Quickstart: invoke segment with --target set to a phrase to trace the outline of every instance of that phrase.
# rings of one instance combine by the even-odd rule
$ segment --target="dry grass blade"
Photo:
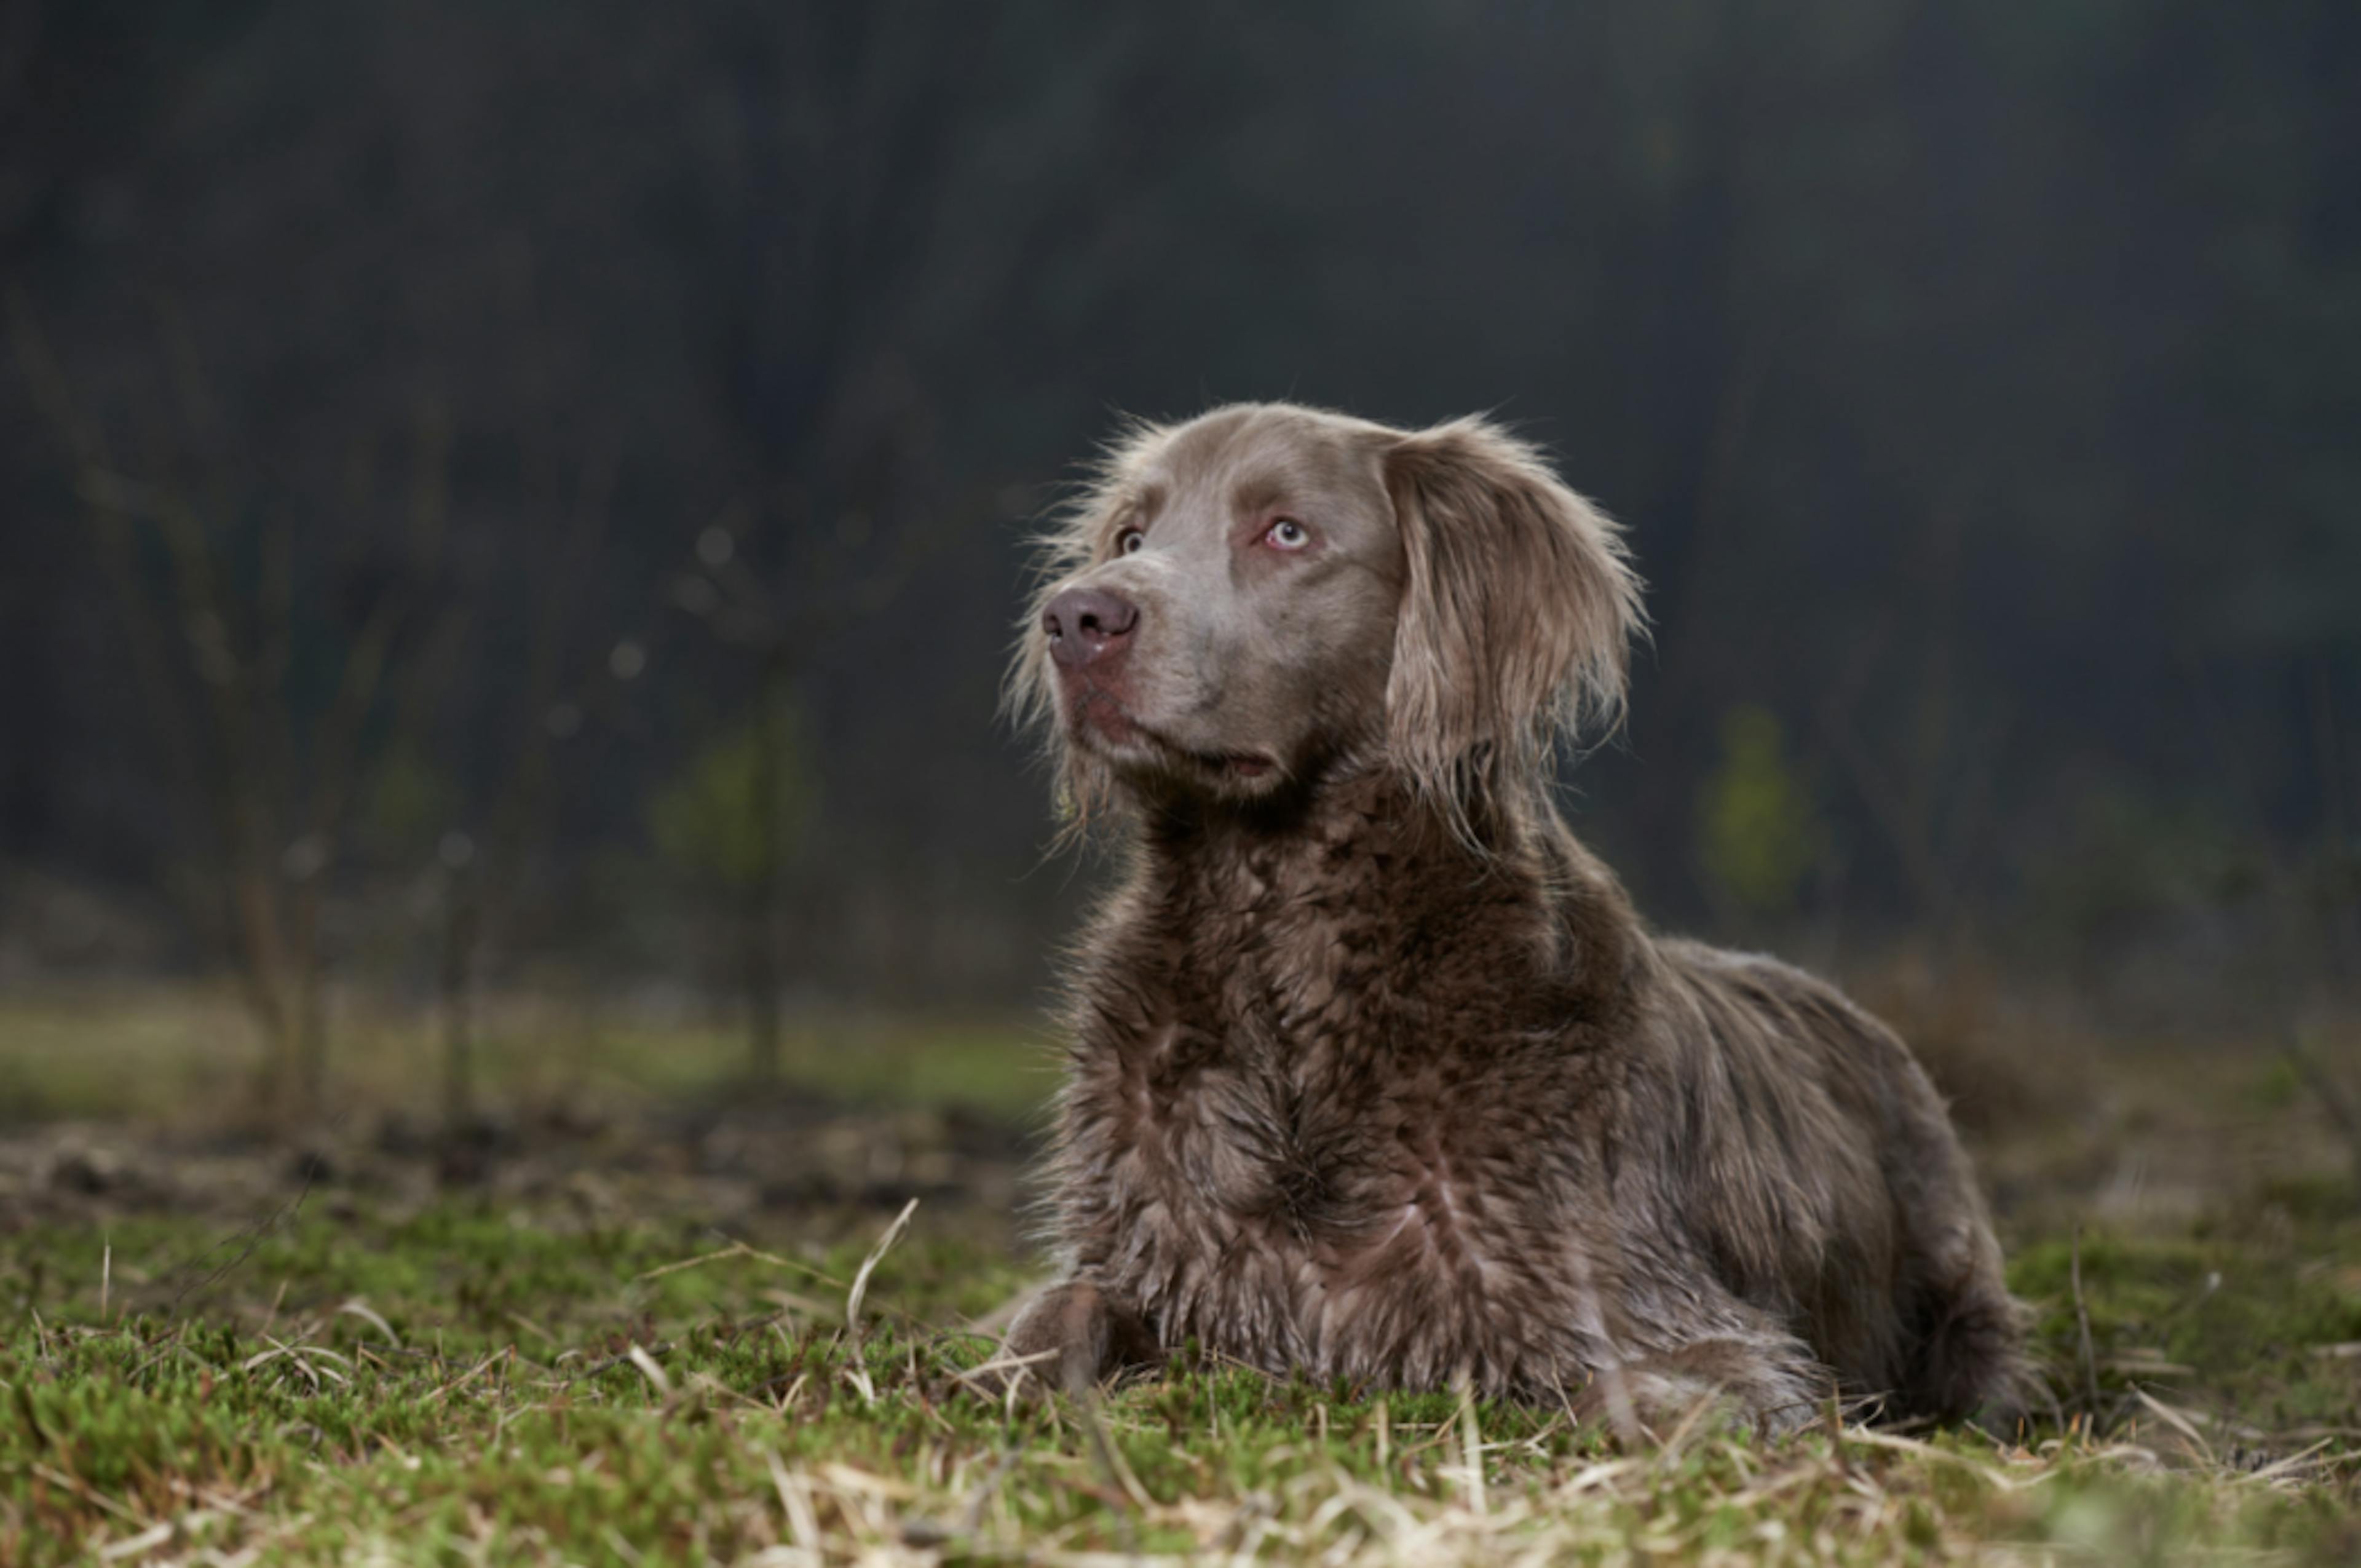
[[[52,1484],[65,1487],[90,1503],[108,1513],[143,1529],[150,1526],[151,1520],[92,1487],[79,1476],[37,1462],[27,1467],[28,1472]]]
[[[1485,1482],[1482,1439],[1477,1413],[1472,1381],[1464,1373],[1457,1378],[1459,1399],[1457,1423],[1466,1473],[1466,1497],[1471,1507],[1480,1515],[1488,1511]]]
[[[812,1502],[809,1485],[802,1476],[793,1475],[781,1464],[775,1454],[765,1454],[765,1461],[781,1507],[790,1543],[817,1559],[824,1542]]]
[[[1137,1508],[1144,1512],[1152,1507],[1151,1500],[1129,1465],[1125,1462],[1107,1428],[1100,1400],[1094,1391],[1086,1390],[1079,1404],[1095,1463],[1111,1485]]]
[[[632,1344],[625,1353],[627,1358],[646,1378],[661,1400],[668,1401],[672,1396],[673,1387],[669,1376],[642,1346]]]
[[[1878,1448],[1960,1468],[2001,1490],[2013,1491],[2039,1484],[2055,1472],[2045,1470],[2038,1475],[2019,1479],[1979,1459],[1916,1440],[1862,1427],[1850,1427],[1843,1431],[1843,1441],[1855,1445]]]
[[[839,1491],[851,1492],[897,1501],[909,1501],[917,1496],[916,1488],[905,1482],[831,1460],[820,1465],[820,1474],[829,1486]]]
[[[2160,1401],[2144,1388],[2136,1388],[2134,1392],[2140,1403],[2187,1441],[2198,1457],[2209,1465],[2215,1464],[2215,1457],[2210,1444],[2185,1413]]]
[[[496,1352],[488,1355],[467,1373],[436,1389],[424,1401],[429,1407],[439,1402],[451,1394],[471,1384],[502,1358],[503,1352]]]
[[[393,1347],[401,1349],[402,1341],[385,1319],[359,1298],[354,1298],[344,1302],[336,1309],[338,1315],[351,1315],[360,1319],[378,1330]]]
[[[1668,1467],[1677,1461],[1698,1427],[1711,1415],[1724,1408],[1723,1392],[1717,1387],[1694,1401],[1681,1420],[1663,1442],[1659,1455],[1660,1463]]]
[[[980,1388],[989,1387],[987,1380],[994,1374],[1025,1369],[1056,1358],[1060,1353],[1055,1348],[1026,1355],[997,1357],[964,1370],[955,1372],[953,1376],[962,1382]]]
[[[2082,1281],[2081,1237],[2081,1227],[2078,1223],[2072,1231],[2070,1269],[2070,1277],[2079,1334],[2080,1354],[2086,1385],[2090,1419],[2095,1422],[2098,1414],[2099,1399],[2095,1354]]]
[[[161,1523],[141,1532],[113,1543],[99,1550],[96,1555],[101,1562],[113,1562],[139,1555],[171,1540],[176,1527],[170,1523]]]
[[[860,1266],[848,1296],[846,1310],[847,1330],[857,1345],[862,1341],[861,1312],[870,1281],[877,1265],[906,1231],[918,1204],[917,1198],[911,1198]]]
[[[2354,1170],[2361,1174],[2361,1105],[2310,1047],[2303,1026],[2291,1023],[2282,1036],[2282,1051],[2329,1116],[2346,1145]]]
[[[735,1257],[757,1255],[752,1248],[741,1241],[733,1243],[730,1246],[694,1257],[658,1266],[642,1272],[636,1277],[639,1282],[648,1282],[712,1263]]]
[[[2339,1456],[2328,1456],[2324,1453],[2334,1440],[2323,1437],[2297,1453],[2253,1471],[2246,1479],[2257,1483],[2273,1483],[2292,1478],[2321,1464],[2334,1463]]]

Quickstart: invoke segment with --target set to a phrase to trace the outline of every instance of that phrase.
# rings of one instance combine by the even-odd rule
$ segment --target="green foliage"
[[[650,833],[660,852],[675,864],[735,887],[747,887],[775,872],[802,840],[815,808],[814,794],[801,760],[792,715],[784,704],[774,704],[763,714],[699,751],[654,797],[648,813]]]
[[[2011,1263],[2012,1288],[2040,1310],[2041,1347],[2061,1398],[2081,1402],[2095,1385],[2103,1402],[2130,1408],[2136,1387],[2161,1390],[2177,1401],[2191,1388],[2203,1388],[2207,1403],[2262,1430],[2345,1420],[2361,1410],[2361,1387],[2339,1348],[2361,1340],[2361,1240],[2349,1230],[2350,1187],[2330,1202],[2312,1201],[2305,1248],[2256,1244],[2257,1233],[2296,1223],[2286,1202],[2267,1195],[2260,1212],[2214,1221],[2187,1238],[2089,1234],[2081,1239],[2078,1316],[2074,1240],[2052,1238],[2022,1249]],[[2086,1356],[2080,1339],[2082,1319],[2091,1326],[2092,1348]]]
[[[1825,839],[1806,784],[1785,754],[1783,729],[1775,714],[1758,705],[1741,705],[1728,711],[1721,725],[1719,757],[1701,793],[1698,816],[1698,855],[1707,876],[1735,903],[1752,914],[1775,916],[1793,911],[1805,879],[1825,857]]]

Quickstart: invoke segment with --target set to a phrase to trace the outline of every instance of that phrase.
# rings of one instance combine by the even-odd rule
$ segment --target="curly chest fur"
[[[1377,916],[1401,904],[1354,900],[1350,875],[1297,879],[1246,868],[1246,883],[1218,889],[1231,911],[1174,927],[1169,906],[1138,922],[1140,932],[1190,931],[1190,940],[1127,953],[1081,986],[1074,1070],[1065,1107],[1060,1201],[1061,1228],[1079,1266],[1138,1305],[1168,1346],[1188,1341],[1262,1367],[1432,1385],[1466,1369],[1487,1386],[1548,1378],[1548,1368],[1579,1360],[1562,1304],[1583,1295],[1574,1210],[1587,1153],[1550,1113],[1584,1092],[1585,1058],[1566,1047],[1567,1002],[1555,984],[1501,985],[1530,961],[1522,949],[1553,941],[1517,898],[1458,900],[1452,919],[1422,926]]]

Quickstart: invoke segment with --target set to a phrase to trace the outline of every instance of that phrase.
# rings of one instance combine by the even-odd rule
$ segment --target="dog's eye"
[[[1265,533],[1265,541],[1276,548],[1288,551],[1301,550],[1311,543],[1311,533],[1302,523],[1291,518],[1282,518],[1276,521]]]
[[[1124,555],[1133,554],[1144,548],[1145,535],[1143,530],[1130,529],[1123,532],[1119,536],[1117,544],[1118,554]]]

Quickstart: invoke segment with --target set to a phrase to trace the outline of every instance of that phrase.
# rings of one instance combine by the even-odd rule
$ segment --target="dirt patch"
[[[420,1206],[454,1190],[537,1211],[569,1212],[583,1221],[679,1216],[739,1226],[894,1211],[914,1197],[1005,1232],[1020,1203],[1022,1174],[1032,1151],[1026,1133],[1005,1122],[964,1108],[883,1110],[849,1106],[807,1093],[753,1092],[618,1115],[560,1106],[440,1128],[395,1113],[346,1117],[295,1141],[232,1129],[97,1122],[54,1123],[0,1133],[0,1231],[42,1224],[103,1225],[114,1215],[185,1214],[244,1223],[288,1203]]]

